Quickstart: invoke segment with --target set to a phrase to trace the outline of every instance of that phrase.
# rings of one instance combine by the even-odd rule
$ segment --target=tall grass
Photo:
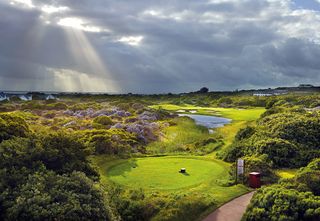
[[[196,125],[193,120],[187,117],[180,117],[172,121],[175,126],[171,126],[166,129],[164,133],[164,137],[159,141],[154,142],[148,145],[147,148],[148,153],[153,154],[178,153],[200,153],[209,152],[213,150],[219,143],[217,142],[213,143],[214,142],[209,143],[204,146],[196,145],[203,141],[208,139],[212,137],[209,133],[207,128],[203,126]]]

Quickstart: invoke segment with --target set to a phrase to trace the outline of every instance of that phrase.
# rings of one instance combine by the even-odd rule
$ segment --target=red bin
[[[259,188],[261,187],[260,174],[261,173],[255,172],[251,172],[249,175],[249,186],[253,188]]]

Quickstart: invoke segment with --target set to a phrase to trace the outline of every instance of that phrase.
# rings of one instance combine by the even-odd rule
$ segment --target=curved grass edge
[[[187,156],[175,155],[171,155],[169,156],[152,156],[138,157],[126,159],[108,158],[111,161],[107,161],[104,163],[99,163],[95,165],[98,166],[98,167],[100,175],[104,178],[103,183],[109,183],[109,182],[118,184],[119,185],[128,188],[133,188],[128,185],[122,184],[121,184],[110,179],[109,175],[108,177],[108,172],[114,168],[122,164],[124,164],[137,159],[152,158],[161,158],[188,159],[211,162],[221,167],[222,169],[225,168],[225,170],[223,170],[219,173],[217,173],[217,177],[218,176],[224,177],[225,172],[226,173],[230,166],[230,164],[223,161],[207,157],[201,156]],[[172,188],[141,188],[147,191],[162,191],[169,192],[182,191],[187,189],[194,188],[200,186],[204,184],[210,185],[211,184],[219,185],[217,181],[217,179],[213,178],[212,179],[204,180],[200,182],[190,185],[184,187]],[[103,158],[103,156],[99,156],[99,158]],[[97,160],[94,161],[97,163]]]

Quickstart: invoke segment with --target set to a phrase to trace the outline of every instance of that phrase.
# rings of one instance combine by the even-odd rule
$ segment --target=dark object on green
[[[181,168],[180,171],[180,173],[186,173],[186,169],[185,168]]]
[[[249,175],[249,186],[252,188],[260,188],[261,186],[260,177],[260,173],[258,172],[251,172]]]

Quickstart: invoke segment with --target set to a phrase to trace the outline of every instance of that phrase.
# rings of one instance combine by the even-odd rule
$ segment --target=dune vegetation
[[[84,220],[199,220],[222,204],[249,191],[247,180],[248,171],[262,172],[262,183],[269,185],[256,192],[244,220],[256,220],[269,215],[275,219],[286,215],[271,208],[278,205],[280,196],[292,198],[290,204],[300,220],[318,219],[319,188],[318,169],[319,147],[319,113],[320,99],[318,94],[294,94],[266,97],[255,97],[250,95],[202,93],[192,93],[180,95],[61,95],[58,100],[45,100],[21,101],[16,99],[0,102],[0,174],[2,178],[0,182],[0,220],[26,220],[31,219],[48,220],[58,217],[62,220],[77,216]],[[178,116],[182,113],[229,118],[231,122],[216,128],[209,128],[186,116]],[[236,183],[234,174],[235,170],[235,161],[240,157],[245,160],[247,168],[243,182]],[[310,199],[310,204],[304,204],[303,197]],[[186,168],[186,173],[179,173],[180,168]],[[270,193],[274,194],[273,198],[265,197]],[[267,204],[261,204],[263,198]]]

